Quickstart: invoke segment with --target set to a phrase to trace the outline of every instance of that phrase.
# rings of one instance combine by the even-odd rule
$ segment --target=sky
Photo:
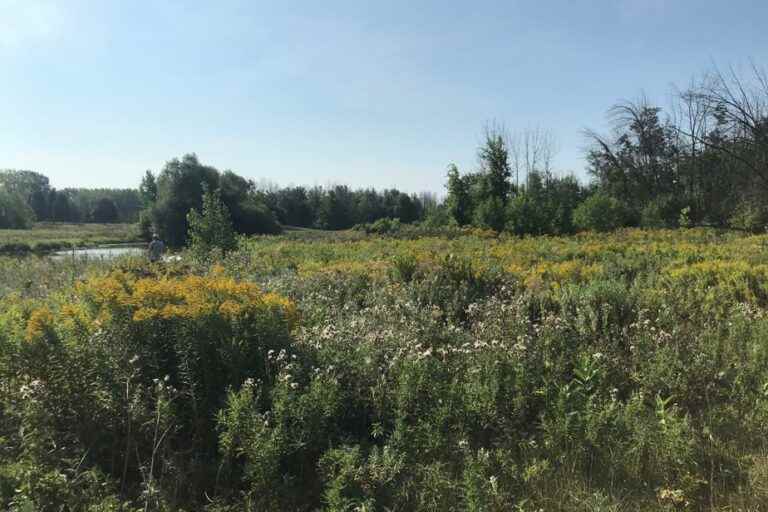
[[[48,176],[55,187],[137,187],[144,170],[160,171],[167,160],[193,152],[206,164],[279,185],[345,185],[443,193],[447,164],[456,163],[462,171],[474,171],[484,126],[493,121],[512,132],[538,127],[550,131],[558,142],[555,170],[585,179],[585,128],[607,131],[606,109],[618,101],[646,95],[652,102],[667,105],[673,85],[682,86],[713,66],[768,65],[768,2],[761,0],[511,0],[488,1],[419,0],[234,1],[0,0],[0,168],[32,169]]]

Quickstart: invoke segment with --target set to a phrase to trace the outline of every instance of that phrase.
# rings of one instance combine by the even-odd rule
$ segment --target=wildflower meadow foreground
[[[384,238],[358,234],[242,238],[227,256],[182,255],[181,260],[153,266],[138,258],[93,262],[58,260],[35,256],[0,261],[0,509],[19,511],[260,511],[264,510],[603,511],[699,510],[756,511],[768,509],[768,238],[702,229],[626,230],[607,235],[519,238],[478,230]]]

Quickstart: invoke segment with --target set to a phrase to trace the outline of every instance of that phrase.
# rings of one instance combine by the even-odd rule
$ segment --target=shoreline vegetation
[[[39,222],[26,229],[0,229],[0,255],[25,255],[30,253],[45,254],[73,248],[86,248],[109,245],[144,243],[135,224],[58,223],[54,222]]]

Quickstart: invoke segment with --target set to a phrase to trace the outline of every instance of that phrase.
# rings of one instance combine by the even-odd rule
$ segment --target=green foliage
[[[4,189],[0,189],[0,229],[22,229],[31,227],[34,217],[34,213],[31,208],[27,205],[17,193],[10,192]]]
[[[458,169],[454,164],[448,167],[448,196],[446,200],[446,205],[448,210],[455,221],[459,226],[463,226],[469,223],[472,218],[472,206],[469,185],[465,179],[460,176]]]
[[[400,219],[383,218],[369,224],[359,225],[355,226],[356,230],[364,232],[368,234],[374,234],[385,235],[398,233],[401,229],[401,224]]]
[[[481,168],[485,201],[491,199],[501,204],[502,208],[506,203],[510,188],[509,178],[510,178],[509,156],[505,141],[500,131],[489,129],[485,135],[485,141],[478,151],[478,156],[481,162]]]
[[[51,187],[48,178],[42,174],[30,171],[4,170],[0,172],[0,188],[19,197],[34,214],[33,219],[39,221],[74,222],[136,222],[141,205],[138,192],[131,189],[71,189],[57,190]],[[110,212],[108,220],[94,220],[91,215],[100,200],[109,200],[113,202],[117,213]]]
[[[188,239],[190,251],[198,257],[205,258],[215,249],[225,253],[235,248],[237,243],[228,208],[222,203],[220,191],[216,190],[204,190],[203,197],[202,212],[193,209],[188,213],[187,220],[189,227]]]
[[[139,189],[139,192],[144,208],[148,208],[156,202],[158,191],[157,188],[157,182],[153,173],[148,169],[142,179]]]
[[[601,232],[613,230],[623,225],[625,213],[622,205],[614,198],[604,195],[601,193],[596,193],[588,198],[576,208],[573,215],[574,223],[576,227],[582,230],[591,230]]]
[[[474,225],[484,228],[500,231],[504,228],[506,219],[504,204],[500,198],[496,197],[490,197],[478,204],[474,211]]]
[[[171,263],[150,270],[142,260],[89,263],[4,259],[0,274],[4,298],[0,312],[0,508],[67,510],[507,510],[758,510],[766,506],[764,439],[768,432],[768,347],[768,258],[765,238],[693,228],[679,231],[626,229],[613,234],[583,233],[573,237],[515,237],[478,230],[456,230],[446,237],[367,237],[361,233],[292,232],[290,237],[254,237],[216,262]]]
[[[96,204],[91,214],[91,218],[98,223],[115,223],[118,219],[118,211],[114,201],[108,198],[101,198]]]
[[[0,188],[11,194],[14,194],[21,198],[33,211],[36,220],[48,220],[49,213],[48,198],[51,189],[49,181],[47,177],[39,173],[27,170],[15,170],[8,169],[0,171]]]
[[[649,228],[671,228],[678,227],[680,218],[681,211],[683,208],[679,199],[671,196],[660,196],[648,202],[641,212],[641,226]],[[690,207],[688,211],[690,215]]]
[[[507,218],[507,230],[518,235],[523,235],[528,234],[535,235],[539,235],[547,233],[549,228],[548,223],[549,219],[542,203],[538,202],[527,193],[523,193],[516,196],[508,205],[506,214]]]
[[[762,202],[750,201],[747,200],[740,203],[736,208],[729,221],[731,225],[739,229],[755,233],[761,232],[765,232],[768,227],[768,209]]]
[[[187,154],[181,160],[175,159],[168,162],[157,178],[157,198],[150,211],[152,222],[159,232],[162,239],[172,247],[179,247],[188,242],[187,237],[189,230],[187,214],[192,210],[200,211],[203,206],[204,189],[214,190],[219,188],[220,198],[229,210],[233,226],[236,231],[245,234],[276,233],[280,231],[272,213],[264,206],[255,193],[253,185],[243,178],[229,171],[221,173],[215,168],[201,164],[195,154]]]

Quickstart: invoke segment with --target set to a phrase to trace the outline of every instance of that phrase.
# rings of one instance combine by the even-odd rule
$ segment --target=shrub
[[[614,198],[604,195],[601,193],[595,193],[578,206],[574,212],[574,222],[578,229],[604,232],[613,230],[623,225],[624,219],[624,209],[621,203]]]
[[[31,412],[19,411],[17,420],[25,434],[20,439],[15,436],[11,444],[21,447],[16,456],[21,463],[34,464],[38,473],[66,467],[82,459],[80,468],[97,470],[110,484],[134,493],[144,488],[144,497],[156,506],[202,501],[205,490],[211,495],[218,465],[216,416],[226,402],[228,389],[238,389],[248,379],[260,380],[268,391],[274,385],[275,373],[267,355],[285,350],[291,343],[290,332],[298,319],[294,304],[285,298],[261,291],[257,286],[216,275],[176,277],[140,276],[123,271],[116,271],[78,284],[71,298],[50,308],[22,304],[14,315],[13,331],[18,342],[11,357],[14,366],[8,369],[16,386],[29,387],[28,407],[34,406],[35,416],[25,420]],[[49,451],[51,443],[67,439],[61,450]],[[40,498],[42,490],[36,483],[30,495]],[[69,503],[64,493],[56,504]],[[176,482],[167,488],[162,479]]]
[[[742,201],[735,209],[729,220],[730,225],[736,228],[755,233],[761,232],[765,232],[768,227],[768,208],[759,202],[751,201]]]
[[[188,236],[190,251],[199,258],[203,258],[209,255],[213,249],[217,249],[225,253],[235,248],[236,240],[229,212],[221,200],[220,192],[216,190],[212,191],[205,189],[203,197],[202,213],[192,209],[187,216],[187,222],[189,226]]]
[[[476,206],[474,214],[474,224],[480,227],[491,229],[498,231],[504,229],[506,219],[505,208],[500,198],[496,197],[490,197]]]

